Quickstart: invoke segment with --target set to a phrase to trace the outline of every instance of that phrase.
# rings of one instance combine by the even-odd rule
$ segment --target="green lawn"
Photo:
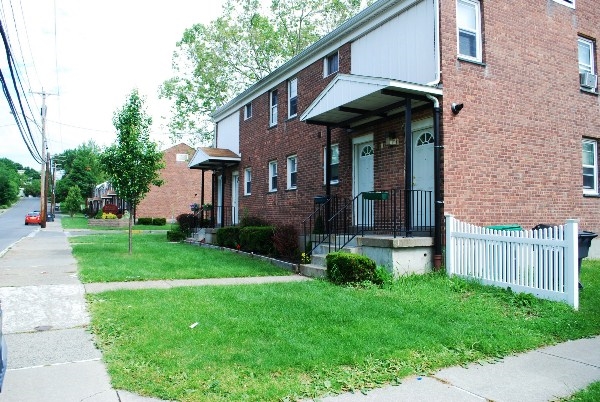
[[[593,383],[585,389],[576,393],[569,398],[562,399],[561,401],[568,402],[596,402],[600,401],[600,382]]]
[[[128,254],[128,233],[109,233],[103,234],[70,237],[73,253],[78,262],[80,279],[85,283],[170,279],[186,279],[286,275],[291,273],[258,258],[238,255],[230,250],[222,250],[179,243],[168,243],[165,234],[154,234],[134,233],[133,238],[133,254]]]
[[[404,375],[429,373],[438,368],[499,357],[562,341],[600,334],[600,262],[585,261],[582,274],[583,290],[578,312],[574,311],[565,304],[540,300],[435,274],[405,277],[385,288],[349,288],[337,287],[323,281],[244,286],[177,288],[166,290],[116,291],[88,296],[92,318],[91,327],[104,354],[114,387],[164,399],[187,401],[277,401],[319,396],[349,390],[361,390],[399,381]]]

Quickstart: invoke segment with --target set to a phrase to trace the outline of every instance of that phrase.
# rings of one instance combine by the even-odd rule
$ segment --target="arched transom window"
[[[362,149],[361,153],[361,157],[365,157],[370,156],[374,154],[374,150],[372,146],[373,145],[365,145]]]
[[[424,132],[426,133],[421,134],[418,139],[416,145],[419,146],[425,145],[432,144],[434,143],[434,139],[433,135],[429,132]]]

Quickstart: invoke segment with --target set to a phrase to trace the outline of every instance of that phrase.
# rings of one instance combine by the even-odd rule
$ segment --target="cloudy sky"
[[[208,23],[221,13],[222,0],[174,0],[158,2],[143,0],[107,0],[100,2],[76,0],[0,0],[0,20],[8,36],[13,55],[19,66],[24,88],[36,120],[40,120],[41,95],[31,93],[44,91],[50,94],[47,98],[47,123],[46,130],[50,154],[57,154],[93,139],[99,145],[110,145],[116,138],[112,121],[113,113],[123,105],[132,89],[137,88],[146,98],[147,110],[153,119],[152,138],[164,147],[171,145],[165,128],[170,104],[158,99],[158,89],[161,83],[173,75],[171,64],[176,42],[181,38],[184,30],[195,23]],[[0,97],[0,158],[6,158],[37,169],[39,166],[30,155],[17,129],[4,97]],[[0,59],[0,68],[6,79],[10,76],[3,48]],[[40,131],[34,130],[36,141],[41,141]]]

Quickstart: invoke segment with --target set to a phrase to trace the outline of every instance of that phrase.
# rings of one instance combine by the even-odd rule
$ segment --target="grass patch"
[[[128,254],[128,233],[110,233],[104,234],[70,237],[73,253],[78,262],[80,279],[85,283],[169,279],[221,278],[257,276],[288,275],[289,272],[257,258],[253,258],[226,250],[211,249],[206,247],[196,247],[185,244],[166,242],[166,234],[133,234],[133,254]]]
[[[88,229],[88,223],[87,218],[80,214],[77,214],[72,217],[63,214],[60,219],[62,228],[65,229]]]
[[[92,329],[104,354],[114,387],[164,399],[186,401],[273,401],[315,397],[352,390],[358,391],[400,381],[402,377],[413,374],[426,374],[443,367],[496,358],[567,340],[597,335],[600,331],[600,266],[586,263],[582,271],[584,284],[579,311],[574,311],[566,304],[540,300],[438,274],[405,277],[382,289],[374,287],[361,288],[337,287],[323,281],[243,286],[180,288],[164,290],[117,291],[88,296],[92,318]]]
[[[569,398],[561,399],[562,402],[596,402],[600,401],[600,382],[593,383],[585,389],[576,393]]]

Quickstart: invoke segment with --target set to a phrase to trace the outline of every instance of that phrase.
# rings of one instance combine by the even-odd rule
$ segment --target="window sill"
[[[290,116],[289,115],[287,121],[296,120],[298,116],[297,113],[296,115]]]
[[[331,181],[330,184],[332,186],[338,186],[339,184],[339,180],[337,181]],[[326,186],[326,183],[323,183],[323,186]]]
[[[274,129],[277,128],[277,124],[273,125],[269,125],[268,127],[269,131],[270,129]]]
[[[458,57],[457,55],[457,60],[462,62],[466,62],[472,64],[484,67],[488,66],[484,63],[479,61],[466,58],[459,55]]]
[[[597,194],[589,193],[584,193],[583,196],[585,198],[600,198],[600,194],[596,193]]]
[[[581,87],[580,88],[580,92],[584,93],[598,96],[600,94],[597,91]]]
[[[293,187],[295,188],[288,188],[284,191],[289,192],[296,191],[297,189],[297,187]]]
[[[277,190],[269,190],[268,193],[269,194],[277,193]]]

